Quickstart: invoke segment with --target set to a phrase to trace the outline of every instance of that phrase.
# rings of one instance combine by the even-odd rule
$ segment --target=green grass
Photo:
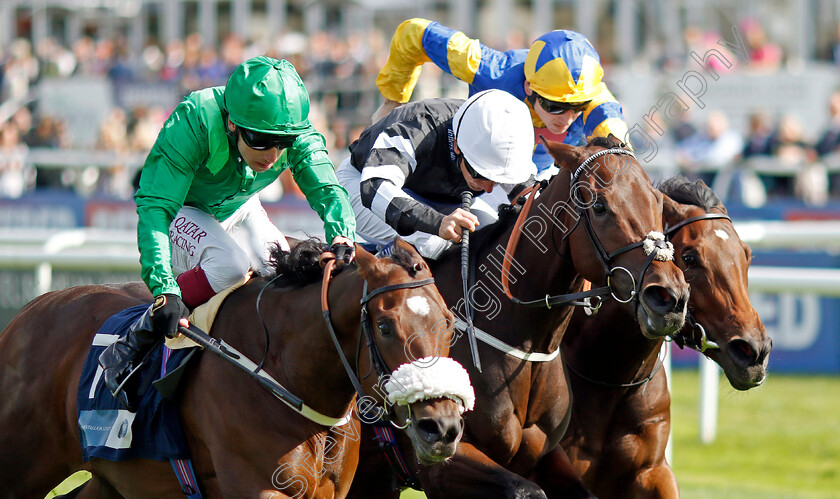
[[[817,499],[840,498],[840,377],[770,375],[764,386],[745,392],[735,391],[721,375],[717,437],[709,446],[699,441],[698,403],[699,383],[696,371],[674,371],[673,384],[672,417],[674,468],[683,499],[759,498],[764,499]],[[421,499],[425,495],[414,491],[405,491],[400,499]]]
[[[695,372],[675,372],[672,404],[674,468],[684,499],[732,497],[737,498],[840,498],[840,377],[794,376],[771,375],[763,386],[746,392],[735,391],[721,376],[717,439],[709,445],[700,444],[698,426],[698,379]]]
[[[698,377],[696,371],[675,371],[673,379],[674,392],[672,404],[674,467],[683,499],[739,498],[786,499],[817,499],[840,498],[840,377],[771,375],[764,386],[747,392],[736,392],[721,376],[717,439],[707,446],[699,441],[698,418]],[[425,495],[414,491],[405,491],[401,499],[422,499]]]

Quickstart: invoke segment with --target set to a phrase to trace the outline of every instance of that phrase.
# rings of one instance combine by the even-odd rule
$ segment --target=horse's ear
[[[414,246],[399,237],[395,238],[395,250],[397,250],[401,253],[409,256],[410,260],[407,262],[411,269],[409,272],[412,277],[418,272],[422,271],[424,268],[428,269],[427,263]]]
[[[629,149],[628,144],[624,142],[613,134],[614,133],[610,133],[607,137],[607,138],[613,145],[613,147],[618,147],[626,149]]]
[[[663,209],[662,213],[663,219],[663,223],[669,226],[674,226],[688,218],[691,210],[697,208],[696,206],[683,204],[673,199],[665,193],[662,193],[663,203]]]
[[[395,238],[395,246],[407,252],[417,259],[421,259],[422,258],[419,254],[415,247],[400,237]]]
[[[555,160],[555,164],[561,168],[571,169],[574,168],[582,162],[581,155],[579,148],[566,144],[548,139],[539,134],[539,139],[544,145],[549,153]]]
[[[358,264],[360,272],[366,279],[370,273],[377,266],[378,258],[374,255],[367,251],[357,243],[355,246],[355,260]]]
[[[675,201],[670,197],[666,194],[662,193],[663,203],[663,221],[668,221],[678,219],[681,215],[680,211],[681,205]],[[674,225],[673,223],[670,225]]]

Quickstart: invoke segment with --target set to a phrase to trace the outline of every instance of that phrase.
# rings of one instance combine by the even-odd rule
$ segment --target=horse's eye
[[[593,212],[597,215],[602,215],[606,213],[607,211],[606,205],[603,201],[599,200],[597,200],[593,203],[592,208]]]
[[[377,322],[377,326],[379,331],[382,336],[387,337],[393,334],[392,326],[390,321],[386,319],[379,319]]]
[[[687,252],[682,254],[682,259],[684,263],[687,268],[694,268],[699,264],[698,259],[696,254],[692,252]]]

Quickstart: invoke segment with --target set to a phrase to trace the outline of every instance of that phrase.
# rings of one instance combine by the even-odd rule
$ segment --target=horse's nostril
[[[459,436],[460,432],[459,428],[455,426],[449,426],[445,432],[441,440],[445,444],[449,444],[457,440]]]
[[[653,310],[663,314],[670,313],[678,309],[679,305],[679,301],[670,290],[662,286],[657,286],[648,286],[643,293],[645,301],[649,307]]]
[[[419,436],[427,442],[432,443],[440,443],[448,445],[456,441],[460,438],[463,427],[462,421],[459,417],[457,421],[445,417],[440,419],[432,418],[425,418],[416,422],[417,432]]]
[[[766,358],[769,354],[772,349],[773,343],[772,339],[768,335],[765,340],[766,341],[762,342],[762,347],[759,353],[759,357],[758,362],[763,363]]]
[[[428,419],[422,419],[416,423],[419,432],[428,440],[438,440],[441,436],[439,425],[434,420]]]
[[[735,361],[745,366],[750,366],[755,365],[758,359],[758,355],[756,351],[750,343],[742,339],[734,339],[729,344],[731,355]]]

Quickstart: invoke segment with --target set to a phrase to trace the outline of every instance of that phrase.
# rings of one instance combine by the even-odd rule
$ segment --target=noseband
[[[434,283],[434,277],[422,280],[386,285],[375,289],[368,293],[366,280],[363,287],[363,296],[361,300],[361,333],[359,337],[359,343],[364,335],[368,347],[371,362],[380,377],[388,375],[392,372],[388,367],[376,343],[372,323],[368,309],[369,302],[378,295],[395,290],[420,287]],[[351,366],[342,349],[331,320],[328,301],[328,288],[335,260],[331,259],[326,261],[322,284],[321,301],[322,313],[329,332],[345,370],[360,399],[367,396],[362,386],[357,373]],[[376,418],[387,420],[396,426],[388,411],[385,411]],[[407,420],[406,425],[411,422]]]
[[[600,307],[604,296],[609,295],[621,303],[635,302],[637,307],[643,279],[649,267],[654,260],[669,261],[673,259],[673,246],[667,241],[662,233],[652,231],[642,240],[628,245],[611,252],[607,252],[593,228],[588,210],[579,203],[575,203],[578,216],[574,226],[562,237],[563,241],[577,228],[581,220],[598,258],[604,270],[607,282],[606,286],[576,293],[552,296],[547,294],[543,299],[525,301],[512,296],[507,279],[510,271],[510,260],[516,248],[521,231],[521,227],[526,219],[538,191],[543,188],[545,184],[536,184],[523,192],[519,199],[527,198],[514,226],[513,232],[508,242],[502,273],[502,286],[509,299],[515,303],[525,306],[550,308],[555,305],[565,305],[586,306],[596,310]],[[618,256],[639,247],[643,248],[648,257],[637,278],[625,267],[613,266],[612,261]],[[574,198],[575,187],[580,180],[581,174],[590,163],[599,157],[611,154],[634,156],[631,151],[621,148],[611,148],[596,152],[581,163],[571,176],[569,200]],[[629,297],[625,298],[619,297],[613,289],[611,280],[617,271],[625,272],[630,278],[633,285]],[[592,304],[592,298],[598,303]]]

